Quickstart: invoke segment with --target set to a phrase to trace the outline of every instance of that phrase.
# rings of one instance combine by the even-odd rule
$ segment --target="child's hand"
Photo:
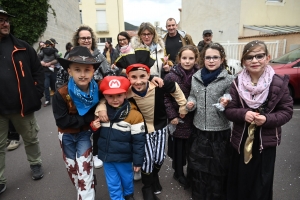
[[[252,111],[247,111],[245,115],[245,121],[249,123],[252,123],[254,121],[255,117],[256,116],[260,114]]]
[[[153,79],[151,81],[154,85],[160,87],[161,88],[164,84],[163,79],[162,79],[158,77],[153,77]]]
[[[95,121],[92,121],[90,125],[93,131],[95,131],[99,129],[101,127],[100,120],[98,117],[97,119],[93,120]]]
[[[192,102],[188,102],[186,105],[186,106],[188,109],[192,109],[194,107],[194,103]]]
[[[224,108],[227,106],[230,101],[229,99],[222,97],[221,96],[220,103],[221,104],[222,104]]]
[[[165,72],[169,72],[171,70],[171,66],[170,66],[167,64],[163,66],[163,68]]]
[[[109,119],[107,115],[107,111],[99,111],[98,114],[98,116],[101,122],[109,122]]]
[[[134,168],[134,172],[139,172],[141,168],[142,167],[138,167],[134,166],[133,170]]]
[[[263,125],[266,121],[266,117],[263,115],[259,115],[261,114],[257,115],[254,117],[254,121],[257,126],[259,126]]]

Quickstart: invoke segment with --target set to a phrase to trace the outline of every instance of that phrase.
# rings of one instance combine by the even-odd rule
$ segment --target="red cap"
[[[122,76],[106,76],[101,82],[100,87],[100,91],[104,94],[115,94],[126,93],[130,85],[130,81],[126,78]]]
[[[126,68],[126,74],[127,74],[134,68],[141,68],[145,69],[146,72],[147,70],[147,73],[150,73],[150,70],[148,66],[147,66],[143,64],[138,63],[130,65]]]

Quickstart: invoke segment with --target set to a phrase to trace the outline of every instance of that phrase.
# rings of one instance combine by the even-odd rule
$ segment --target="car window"
[[[298,59],[300,59],[300,48],[297,49],[292,51],[278,58],[272,60],[271,63],[280,63],[285,64],[293,62]]]

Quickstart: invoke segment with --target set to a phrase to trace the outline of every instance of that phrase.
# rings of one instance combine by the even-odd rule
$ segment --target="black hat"
[[[211,30],[204,30],[203,33],[203,35],[208,34],[213,34]]]
[[[56,40],[53,38],[48,39],[52,42],[54,43],[52,44],[58,44]]]
[[[69,53],[69,58],[67,59],[61,58],[57,58],[58,61],[65,70],[67,70],[68,69],[70,64],[72,63],[89,64],[93,65],[95,70],[99,67],[102,62],[98,62],[92,55],[88,49],[87,47],[79,46],[75,46]]]
[[[152,67],[156,60],[153,58],[152,58],[149,50],[144,48],[137,48],[139,49],[135,49],[134,53],[124,54],[117,59],[115,65],[120,68],[125,69],[126,69],[126,73],[127,73],[133,69],[131,68],[135,68],[139,66],[145,68],[148,73],[151,67]],[[142,64],[140,65],[133,65],[135,64]]]
[[[10,17],[16,17],[14,15],[8,14],[0,5],[0,14],[2,14],[6,15]]]
[[[44,43],[44,44],[49,45],[53,44],[53,42],[49,40],[46,40]]]

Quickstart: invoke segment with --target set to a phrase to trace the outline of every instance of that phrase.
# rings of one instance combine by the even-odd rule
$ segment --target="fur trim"
[[[141,40],[138,36],[133,36],[135,37],[132,37],[131,41],[131,45],[133,49],[141,48],[145,48],[150,49],[145,45],[143,44]],[[165,45],[163,39],[159,37],[158,38],[158,45],[162,48],[160,49],[165,49]],[[159,51],[159,47],[157,47],[158,49]]]

